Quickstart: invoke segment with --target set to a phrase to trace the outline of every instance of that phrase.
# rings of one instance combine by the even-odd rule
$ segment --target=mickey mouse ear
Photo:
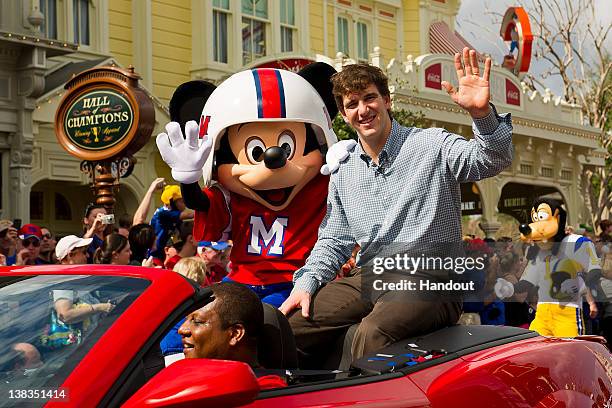
[[[323,100],[329,113],[331,119],[333,120],[338,113],[338,109],[332,92],[333,86],[330,79],[332,75],[336,73],[336,70],[331,66],[322,62],[316,62],[306,66],[297,73],[308,81],[317,91]]]
[[[171,120],[179,123],[184,133],[185,123],[191,120],[199,122],[205,103],[217,86],[209,82],[201,80],[195,80],[181,84],[174,92],[169,104],[169,108]]]

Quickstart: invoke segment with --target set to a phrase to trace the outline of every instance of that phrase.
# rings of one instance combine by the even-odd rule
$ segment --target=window
[[[369,57],[368,39],[367,26],[365,23],[361,22],[356,22],[357,46],[357,58],[360,60],[367,61]]]
[[[542,167],[541,169],[541,173],[542,177],[553,178],[554,173],[553,168],[547,167]]]
[[[566,180],[572,180],[572,170],[564,169],[562,169],[561,172],[561,179]]]
[[[342,17],[338,17],[337,23],[338,27],[337,34],[338,32],[338,51],[348,56],[349,54],[349,43],[348,20]]]
[[[63,220],[68,221],[72,220],[71,207],[69,202],[63,195],[59,193],[55,193],[55,220]]]
[[[213,58],[215,62],[228,63],[228,27],[229,5],[229,0],[213,0]]]
[[[38,388],[49,381],[55,384],[62,384],[91,349],[113,324],[146,289],[150,283],[144,279],[109,276],[55,275],[26,276],[9,275],[3,277],[0,293],[0,371],[0,394],[4,396],[17,386],[27,389]],[[108,302],[116,304],[111,313],[97,312],[81,316],[82,320],[67,324],[58,319],[58,311],[62,306],[68,310]],[[33,344],[43,357],[43,361],[32,361],[37,364],[24,371],[21,361],[23,357],[15,347],[17,342]]]
[[[57,11],[56,0],[40,0],[40,4],[41,12],[44,16],[44,20],[41,26],[41,31],[45,34],[47,38],[57,39]]]
[[[74,31],[74,42],[78,44],[88,45],[90,44],[89,25],[89,0],[73,0]]]
[[[267,0],[242,0],[242,22],[243,64],[247,64],[258,58],[262,57],[266,55],[266,26],[268,22],[268,4]]]
[[[37,191],[30,191],[30,218],[37,220],[44,220],[44,196],[43,192]]]
[[[533,172],[533,166],[530,164],[522,164],[524,163],[520,164],[519,172],[522,174],[531,175]]]
[[[281,0],[280,5],[281,38],[281,52],[290,52],[294,51],[294,40],[295,36],[294,34],[296,29],[295,24],[295,7],[294,0]]]

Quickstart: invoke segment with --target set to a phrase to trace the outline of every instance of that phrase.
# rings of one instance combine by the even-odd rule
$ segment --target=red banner
[[[505,85],[506,103],[510,105],[520,106],[520,93],[519,89],[513,82],[506,78]]]
[[[442,70],[441,63],[437,63],[432,65],[425,70],[425,87],[441,90],[442,89],[441,82],[441,78]]]

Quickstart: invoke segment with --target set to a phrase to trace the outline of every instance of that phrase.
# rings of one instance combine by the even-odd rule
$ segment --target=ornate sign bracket
[[[115,202],[115,193],[119,191],[120,185],[120,179],[127,177],[131,174],[137,161],[135,157],[123,157],[113,161],[109,160],[98,162],[85,160],[81,162],[80,167],[81,172],[87,174],[90,181],[92,191],[96,199],[96,204],[103,205],[109,213],[113,210]]]

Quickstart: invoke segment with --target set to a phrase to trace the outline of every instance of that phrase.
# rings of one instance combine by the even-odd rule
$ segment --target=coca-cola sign
[[[425,69],[425,87],[429,88],[441,90],[442,88],[441,84],[442,80],[442,68],[441,63],[436,63]]]
[[[303,58],[288,58],[284,59],[279,59],[272,61],[265,62],[258,65],[256,68],[271,68],[288,70],[296,73],[306,66],[316,61],[311,60]]]
[[[520,93],[519,89],[513,82],[506,78],[505,82],[506,86],[505,87],[506,103],[510,105],[520,106]]]

